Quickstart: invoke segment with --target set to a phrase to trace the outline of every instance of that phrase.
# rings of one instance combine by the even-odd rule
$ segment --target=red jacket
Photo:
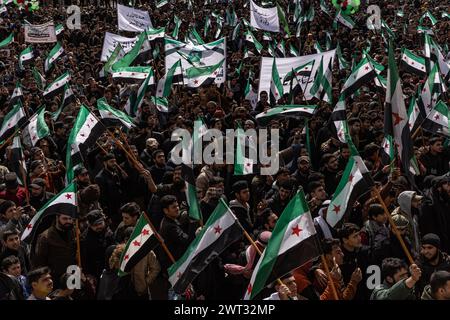
[[[13,201],[16,205],[17,206],[24,206],[26,203],[26,192],[27,192],[25,188],[19,186],[17,192],[14,194],[10,193],[5,190],[0,192],[0,198],[5,200],[9,200]]]

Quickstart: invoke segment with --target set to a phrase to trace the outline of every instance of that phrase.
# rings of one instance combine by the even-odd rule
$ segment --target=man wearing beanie
[[[447,253],[441,251],[441,242],[439,236],[432,233],[430,233],[423,236],[421,243],[422,243],[421,248],[418,264],[422,271],[422,276],[420,280],[417,284],[417,292],[422,293],[425,285],[429,283],[431,275],[435,272],[441,270],[450,271],[450,258]]]

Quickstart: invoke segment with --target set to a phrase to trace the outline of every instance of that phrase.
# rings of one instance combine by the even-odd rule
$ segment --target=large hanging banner
[[[148,11],[139,10],[118,4],[117,5],[118,29],[123,31],[140,32],[144,32],[148,27],[152,28],[152,25]]]
[[[26,43],[53,43],[58,41],[56,36],[55,29],[53,21],[44,24],[36,25],[29,24],[25,24],[24,28],[25,40]]]
[[[277,7],[267,8],[259,7],[251,0],[250,3],[250,20],[251,26],[257,29],[274,32],[278,32],[280,31],[278,14]]]
[[[330,60],[334,63],[335,50],[332,50],[316,54],[297,57],[281,58],[276,58],[276,64],[280,78],[282,82],[287,73],[300,66],[312,61],[315,61],[310,76],[297,76],[298,82],[294,77],[293,83],[293,87],[298,83],[299,83],[308,100],[314,97],[309,93],[322,57],[324,66],[323,71],[324,75]],[[272,71],[273,57],[262,57],[259,80],[258,100],[259,100],[259,96],[262,91],[270,92],[270,87]],[[284,86],[284,93],[289,92],[290,88],[290,83],[286,83]]]
[[[132,48],[136,42],[138,38],[138,37],[133,38],[129,38],[125,37],[115,34],[109,32],[105,32],[105,34],[102,51],[101,60],[102,62],[106,62],[118,44],[120,43],[125,53],[128,53]]]

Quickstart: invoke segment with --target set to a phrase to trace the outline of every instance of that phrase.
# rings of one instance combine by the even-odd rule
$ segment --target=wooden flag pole
[[[81,254],[80,237],[79,221],[78,217],[75,222],[76,224],[76,245],[77,249],[76,256],[78,268],[79,266],[81,269]]]
[[[159,234],[156,230],[154,226],[150,220],[146,212],[145,211],[141,212],[143,213],[144,217],[155,235],[157,239],[160,243],[163,249],[173,264],[174,263],[177,262],[176,261],[165,243],[164,240]]]
[[[339,296],[338,296],[336,288],[327,263],[324,255],[322,253],[321,257],[322,263],[324,266],[325,271],[329,280],[330,284],[335,300],[339,300]]]
[[[381,196],[379,192],[376,188],[373,188],[379,201],[385,212],[389,221],[389,223],[394,233],[399,241],[402,248],[410,264],[414,264],[415,263],[413,259],[411,254],[405,244],[405,243],[398,230],[397,227],[393,221],[391,215],[388,210],[384,201]]]

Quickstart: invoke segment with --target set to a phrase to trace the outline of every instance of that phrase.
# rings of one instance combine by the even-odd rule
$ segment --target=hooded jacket
[[[247,203],[246,206],[242,205],[239,201],[235,200],[231,200],[229,206],[230,208],[236,216],[244,229],[248,232],[251,232],[253,228],[253,223],[250,214],[250,207]]]
[[[399,205],[392,213],[392,216],[399,214],[407,218],[409,223],[408,231],[411,237],[415,250],[419,251],[420,244],[419,246],[418,216],[413,214],[412,205],[412,201],[414,197],[418,194],[414,191],[404,191],[398,195],[397,201]]]
[[[432,286],[428,285],[424,288],[422,295],[421,296],[421,300],[435,300],[432,296],[431,291],[431,287]]]

